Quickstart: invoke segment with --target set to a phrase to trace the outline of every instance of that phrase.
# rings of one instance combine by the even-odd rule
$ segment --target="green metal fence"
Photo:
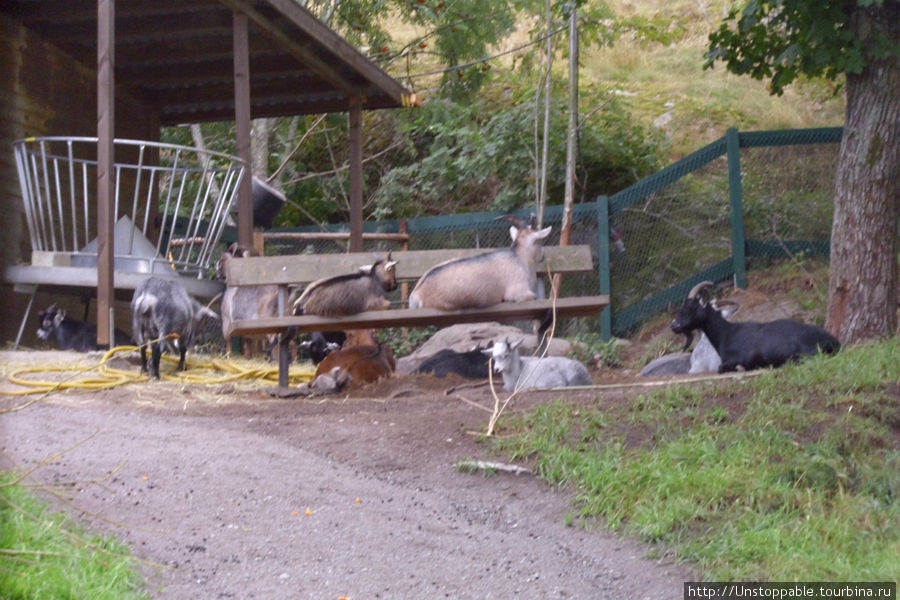
[[[828,254],[833,199],[833,185],[842,128],[747,132],[730,129],[724,137],[614,195],[574,206],[572,244],[591,244],[597,272],[564,278],[563,295],[606,293],[611,295],[611,305],[600,319],[578,319],[564,325],[563,336],[586,330],[600,332],[604,338],[626,335],[674,303],[680,303],[693,285],[707,278],[718,282],[732,278],[738,287],[747,286],[747,270],[760,262],[781,259],[799,253]],[[494,221],[501,213],[485,212],[399,220],[367,222],[365,232],[400,232],[405,227],[410,236],[409,249],[468,247],[491,248],[509,246],[508,223]],[[346,251],[346,243],[335,241],[283,241],[266,242],[266,254],[313,254]],[[545,213],[544,225],[555,226],[547,245],[558,243],[562,206],[551,206]],[[366,242],[367,251],[384,252],[399,245],[391,241]],[[610,230],[619,231],[626,247],[623,253],[610,244]],[[347,225],[333,225],[326,231],[348,231]],[[322,231],[311,227],[279,231]],[[516,213],[527,218],[528,209]]]

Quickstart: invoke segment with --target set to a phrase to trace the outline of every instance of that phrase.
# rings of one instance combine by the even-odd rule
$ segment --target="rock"
[[[518,328],[493,322],[485,323],[457,324],[440,330],[414,352],[398,360],[396,370],[397,374],[411,374],[426,359],[442,349],[449,349],[459,352],[466,352],[476,346],[483,348],[490,348],[496,339],[507,338],[511,341],[523,340],[520,350],[523,356],[533,353],[537,349],[538,339],[534,334],[526,333]],[[571,345],[567,340],[556,338],[551,341],[548,355],[563,356],[569,352]]]
[[[691,354],[686,352],[681,352],[663,356],[652,361],[645,366],[638,375],[643,376],[659,376],[681,374],[687,374],[690,368],[690,360]]]

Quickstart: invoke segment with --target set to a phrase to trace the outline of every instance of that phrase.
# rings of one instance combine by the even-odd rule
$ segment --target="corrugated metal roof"
[[[157,109],[161,125],[235,119],[234,94],[233,15],[236,10],[247,15],[249,24],[251,118],[348,111],[352,97],[361,97],[363,110],[400,107],[411,100],[406,89],[293,0],[115,0],[115,89]],[[0,8],[93,71],[97,64],[97,0],[4,0]]]

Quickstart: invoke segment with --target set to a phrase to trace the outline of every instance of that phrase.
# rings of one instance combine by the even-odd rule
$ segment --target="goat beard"
[[[684,345],[681,352],[688,352],[693,342],[693,331],[689,330],[684,333],[686,340]]]

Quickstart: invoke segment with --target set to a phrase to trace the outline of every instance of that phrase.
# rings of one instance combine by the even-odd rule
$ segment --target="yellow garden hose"
[[[147,382],[150,378],[145,374],[111,367],[106,363],[118,353],[138,351],[137,346],[118,346],[106,352],[99,364],[86,366],[41,366],[17,368],[7,377],[11,383],[27,389],[11,391],[0,390],[0,395],[10,395],[21,396],[35,394],[45,394],[55,391],[72,389],[85,390],[104,390],[131,383]],[[192,358],[187,361],[188,370],[171,374],[161,373],[162,380],[202,385],[219,384],[241,381],[259,380],[278,383],[278,367],[257,365],[247,366],[226,359],[212,359],[204,360]],[[310,381],[315,373],[312,365],[298,365],[290,369],[289,383],[293,385]],[[25,378],[25,374],[44,373],[68,373],[72,375],[60,381],[42,381]],[[164,355],[160,358],[177,365],[178,358]],[[79,376],[96,370],[96,375]]]

